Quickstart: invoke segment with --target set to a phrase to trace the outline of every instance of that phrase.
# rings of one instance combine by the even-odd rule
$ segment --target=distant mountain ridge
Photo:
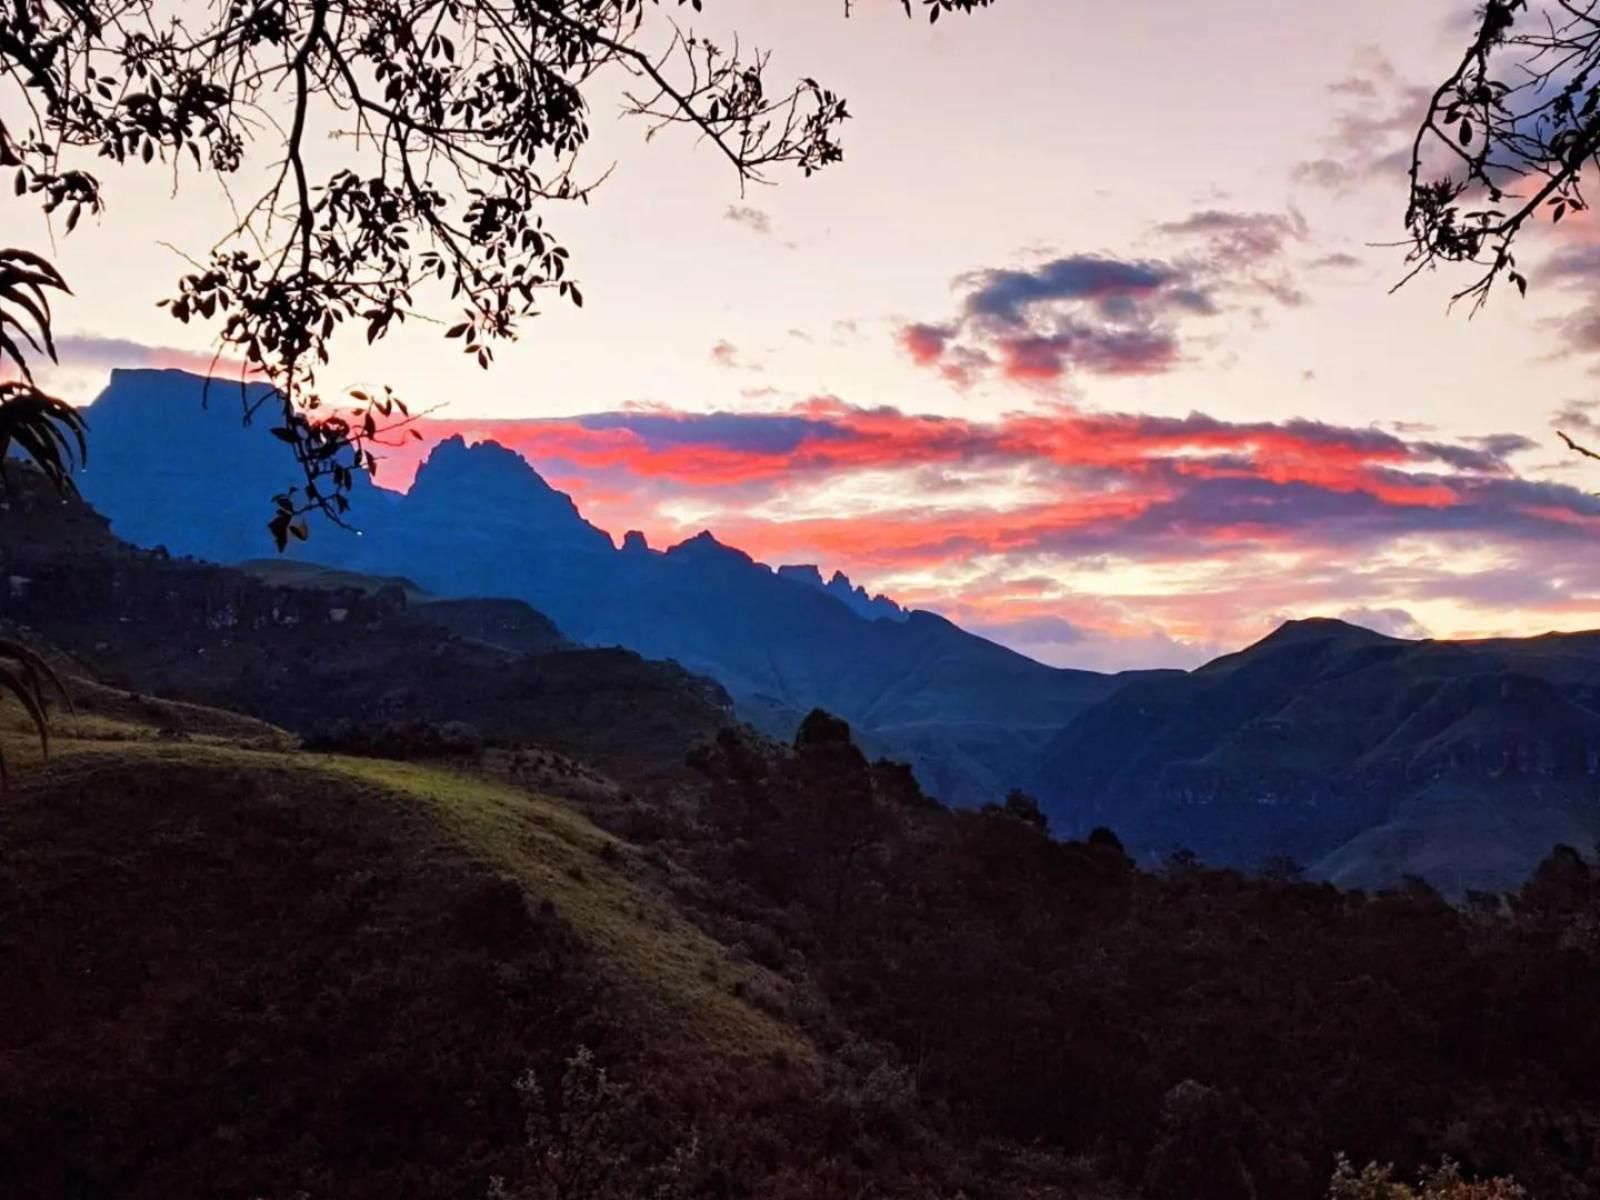
[[[839,573],[825,583],[816,567],[770,569],[706,532],[660,552],[630,532],[620,548],[518,454],[496,444],[452,437],[436,445],[406,494],[388,492],[360,478],[351,499],[360,536],[321,523],[294,557],[333,568],[404,578],[437,597],[512,597],[530,603],[579,644],[623,646],[713,677],[732,693],[741,716],[786,738],[807,709],[822,706],[850,720],[870,750],[910,760],[929,789],[957,804],[992,800],[1023,780],[1027,755],[1078,714],[1122,685],[1121,677],[1047,667],[925,612],[907,613],[887,598],[870,596]],[[293,464],[261,425],[240,426],[237,386],[213,382],[204,408],[205,381],[179,371],[118,371],[88,413],[94,432],[93,459],[80,481],[85,495],[127,540],[229,565],[262,557],[266,500],[293,479]]]
[[[1151,854],[1182,845],[1209,861],[1258,866],[1273,856],[1289,856],[1323,877],[1347,886],[1386,886],[1407,873],[1425,877],[1454,894],[1516,884],[1559,841],[1590,850],[1600,836],[1600,632],[1475,642],[1406,641],[1334,620],[1292,621],[1258,643],[1196,670],[1137,680],[1066,727],[1043,751],[1033,786],[1064,833],[1110,823],[1129,844]]]

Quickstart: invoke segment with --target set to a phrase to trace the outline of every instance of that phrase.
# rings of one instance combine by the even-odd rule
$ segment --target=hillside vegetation
[[[161,551],[140,551],[112,536],[104,519],[79,501],[55,497],[32,473],[20,473],[0,529],[0,618],[61,650],[86,673],[132,692],[167,696],[253,715],[321,743],[389,753],[555,743],[632,784],[681,774],[687,748],[729,721],[730,700],[718,686],[671,663],[653,662],[627,650],[575,648],[545,616],[517,600],[416,600],[398,582],[292,569],[269,576],[175,558]]]
[[[503,753],[485,751],[444,764],[310,753],[259,721],[74,682],[80,715],[59,714],[53,757],[41,763],[20,714],[5,709],[15,782],[0,820],[0,1185],[7,1193],[96,1196],[483,1196],[496,1175],[550,1197],[565,1091],[617,1110],[583,1136],[608,1165],[589,1196],[887,1196],[1302,1200],[1323,1194],[1343,1152],[1394,1164],[1409,1179],[1451,1155],[1472,1175],[1515,1175],[1546,1200],[1579,1200],[1600,1187],[1600,1047],[1591,1017],[1600,971],[1600,882],[1570,850],[1554,855],[1519,895],[1453,908],[1424,887],[1376,896],[1207,869],[1188,861],[1141,873],[1112,834],[1056,842],[1027,797],[968,813],[928,800],[905,767],[864,757],[842,722],[814,713],[790,748],[729,728],[692,754],[697,779],[634,792],[584,783],[564,797],[518,785]]]
[[[604,1196],[681,1194],[671,1189],[762,1185],[763,1194],[814,1195],[811,1167],[843,1154],[827,1175],[862,1180],[876,1174],[874,1163],[852,1161],[848,1121],[807,1032],[784,1014],[786,984],[683,918],[656,885],[637,848],[601,831],[566,803],[446,768],[295,752],[281,732],[228,714],[119,694],[73,680],[80,718],[61,718],[53,756],[43,763],[11,710],[3,739],[17,779],[0,808],[0,1194],[21,1196],[486,1196],[491,1176],[527,1181],[543,1197],[554,1133],[529,1142],[529,1077],[559,1097],[575,1056],[607,1072],[611,1107],[586,1151],[606,1160]],[[925,1154],[891,1194],[910,1194],[925,1171],[952,1172],[954,1156]]]

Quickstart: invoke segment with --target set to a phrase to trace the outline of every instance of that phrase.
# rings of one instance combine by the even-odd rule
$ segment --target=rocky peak
[[[719,542],[709,530],[704,530],[696,535],[668,549],[667,554],[672,557],[693,560],[707,561],[719,559],[750,564],[755,561],[742,551]]]
[[[412,490],[443,486],[471,486],[474,490],[495,489],[513,489],[539,494],[553,494],[554,490],[520,454],[494,441],[486,440],[469,444],[462,435],[456,434],[439,442],[419,469]]]
[[[813,564],[781,565],[776,572],[781,577],[825,593],[840,601],[858,615],[868,620],[885,619],[903,621],[907,614],[896,602],[882,595],[872,596],[864,588],[856,586],[842,571],[836,571],[826,583],[819,568]]]

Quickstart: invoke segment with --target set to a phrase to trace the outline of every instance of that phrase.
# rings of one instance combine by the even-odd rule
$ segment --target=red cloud
[[[825,395],[776,413],[692,413],[656,408],[538,421],[419,421],[426,442],[398,449],[380,466],[380,483],[407,485],[434,439],[453,434],[498,441],[520,452],[603,529],[642,529],[657,547],[706,528],[764,561],[829,562],[908,603],[927,604],[1022,645],[1049,645],[1067,656],[1078,632],[1098,644],[1087,661],[1115,662],[1103,639],[1123,639],[1176,662],[1187,652],[1173,644],[1239,640],[1269,615],[1323,606],[1389,608],[1436,596],[1562,620],[1600,608],[1600,574],[1572,552],[1600,529],[1600,502],[1572,488],[1520,479],[1504,460],[1521,442],[1487,438],[1460,446],[1308,421],[1240,423],[1209,418],[1087,413],[1061,406],[980,421],[859,408]],[[1527,568],[1469,577],[1396,566],[1387,577],[1372,564],[1399,537],[1417,544],[1494,544]],[[1081,604],[1046,574],[1069,576],[1098,561],[1137,565],[1207,582]],[[975,568],[1021,579],[985,587],[968,583]]]
[[[941,361],[951,334],[949,330],[942,327],[919,323],[905,326],[900,332],[899,337],[902,345],[914,362],[923,366],[929,366]]]
[[[1131,475],[1164,475],[1197,479],[1246,479],[1368,494],[1389,504],[1440,507],[1453,503],[1456,494],[1445,479],[1412,479],[1397,468],[1434,461],[1433,449],[1373,430],[1333,427],[1308,422],[1239,424],[1196,415],[1179,419],[1120,414],[1086,414],[1065,408],[1006,416],[992,422],[914,415],[890,409],[859,409],[825,396],[776,415],[650,413],[539,421],[419,421],[425,442],[396,448],[383,459],[378,480],[386,486],[405,487],[432,440],[456,434],[499,442],[560,477],[614,473],[702,492],[723,488],[789,484],[800,478],[867,469],[913,468],[975,463],[1116,469]],[[782,440],[758,435],[784,421]]]

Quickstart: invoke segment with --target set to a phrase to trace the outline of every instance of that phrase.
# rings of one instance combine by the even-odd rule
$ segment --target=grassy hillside
[[[787,1062],[804,1072],[814,1053],[802,1033],[744,997],[780,995],[781,987],[676,916],[646,881],[636,852],[555,800],[426,766],[303,754],[272,727],[212,710],[135,698],[74,680],[79,717],[59,717],[53,755],[43,764],[11,705],[0,709],[14,789],[0,801],[0,1093],[0,1194],[70,1196],[482,1195],[490,1172],[518,1173],[523,1114],[512,1082],[525,1068],[551,1069],[582,1044],[627,1072],[711,1074],[710,1064]]]
[[[645,881],[639,850],[601,830],[561,800],[443,766],[301,752],[290,736],[261,722],[219,710],[149,698],[130,698],[75,677],[70,686],[78,712],[60,719],[52,757],[43,761],[19,710],[0,708],[0,739],[11,762],[22,765],[18,803],[60,804],[62,796],[108,795],[141,780],[166,779],[177,790],[215,791],[220,782],[266,787],[303,802],[358,801],[435,826],[480,863],[514,879],[536,904],[550,905],[609,966],[659,1001],[680,1023],[674,1032],[721,1051],[758,1057],[784,1053],[802,1061],[812,1054],[803,1036],[741,996],[777,996],[783,986],[757,965],[730,963],[726,950],[676,915]]]
[[[246,560],[237,564],[237,569],[263,582],[276,586],[330,590],[350,588],[373,594],[385,587],[391,586],[399,588],[411,603],[424,603],[434,598],[412,581],[402,576],[382,576],[362,574],[284,558],[272,559],[263,558]]]
[[[306,753],[283,731],[249,718],[68,679],[78,713],[57,712],[47,761],[16,706],[0,704],[0,734],[13,784],[0,798],[0,1195],[101,1198],[484,1197],[498,1175],[520,1196],[584,1195],[596,1200],[757,1195],[792,1200],[833,1195],[1110,1197],[1087,1169],[1015,1148],[960,1149],[899,1085],[884,1090],[884,1058],[827,1017],[804,970],[762,966],[756,930],[719,931],[680,902],[715,893],[662,853],[601,829],[568,801],[450,766]],[[544,1190],[579,1156],[600,1173],[569,1192]],[[574,1063],[594,1063],[606,1081],[587,1091]],[[624,817],[637,802],[615,789],[605,800]],[[574,1115],[598,1095],[607,1111]]]
[[[8,1196],[480,1196],[490,1172],[514,1171],[521,1115],[511,1083],[524,1068],[546,1068],[581,1042],[612,1059],[629,1056],[628,995],[591,966],[592,952],[556,911],[543,912],[391,791],[303,768],[288,756],[198,744],[72,740],[46,770],[30,770],[0,810],[0,1190]]]

